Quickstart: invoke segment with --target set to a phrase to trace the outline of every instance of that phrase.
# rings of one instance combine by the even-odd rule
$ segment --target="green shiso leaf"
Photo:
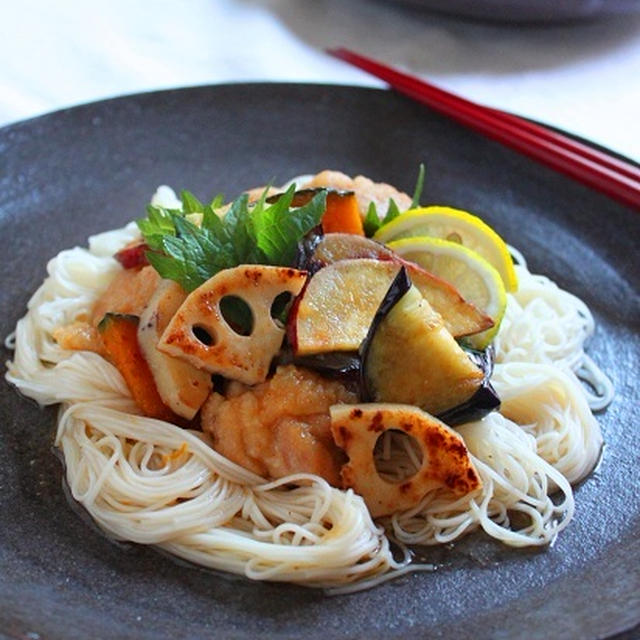
[[[296,187],[292,185],[275,204],[266,204],[266,191],[256,203],[250,204],[246,193],[232,202],[223,216],[217,213],[223,205],[222,196],[218,196],[207,206],[187,190],[181,193],[182,211],[149,205],[146,216],[136,222],[149,249],[147,259],[162,277],[176,281],[187,291],[192,291],[221,270],[243,264],[262,264],[288,266],[293,263],[298,243],[309,231],[319,223],[326,208],[326,191],[319,192],[307,205],[296,208],[290,207]],[[190,214],[203,214],[196,217]]]

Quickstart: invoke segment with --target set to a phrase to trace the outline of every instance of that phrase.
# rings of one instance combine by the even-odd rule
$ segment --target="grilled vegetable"
[[[415,405],[433,414],[439,414],[470,399],[483,382],[484,374],[459,346],[444,326],[441,318],[430,306],[415,287],[406,288],[410,281],[401,271],[386,295],[361,347],[363,392],[366,398],[374,402],[388,402]]]
[[[315,250],[319,243],[323,240],[324,236],[321,225],[317,225],[310,230],[298,243],[293,266],[298,269],[306,271],[311,275],[326,265],[314,259]]]
[[[372,320],[391,283],[400,269],[399,265],[393,262],[370,259],[355,260],[341,260],[318,271],[309,281],[302,295],[295,303],[289,315],[288,336],[295,353],[301,355],[337,351],[356,351],[366,336]],[[455,293],[451,294],[446,284],[434,297],[440,301],[438,307],[444,305],[443,319],[446,328],[457,336],[476,331],[491,325],[491,320],[479,312],[473,305],[469,305]],[[415,286],[429,299],[434,290],[431,278],[423,271],[416,267],[406,266]],[[450,307],[444,304],[444,300],[454,298]]]
[[[330,264],[340,260],[362,258],[368,258],[401,262],[400,257],[382,244],[364,237],[343,233],[327,233],[320,239],[315,248],[313,258],[323,264]]]
[[[332,434],[337,445],[344,449],[350,461],[341,468],[341,475],[344,488],[350,487],[363,497],[372,516],[377,517],[408,509],[416,505],[428,492],[438,488],[446,488],[458,496],[462,496],[482,486],[481,480],[471,461],[462,437],[439,420],[415,407],[395,404],[374,404],[335,405],[330,408]],[[376,468],[374,457],[374,448],[380,435],[389,430],[395,430],[412,437],[418,449],[417,458],[422,458],[415,474],[398,482],[391,482],[381,478]]]
[[[159,394],[151,372],[139,346],[137,335],[139,320],[138,316],[112,313],[106,313],[98,327],[105,349],[108,358],[121,373],[130,391],[133,398],[145,415],[156,418],[169,421],[176,421],[176,416],[163,402]]]
[[[282,349],[278,355],[277,362],[278,365],[294,364],[297,366],[313,370],[324,376],[334,379],[340,379],[346,382],[353,382],[357,386],[359,382],[360,370],[360,358],[358,352],[334,352],[315,354],[304,356],[295,356],[292,350],[288,349]]]
[[[315,272],[323,265],[329,265],[341,260],[362,259],[372,259],[391,262],[399,266],[405,266],[409,271],[412,281],[435,310],[442,316],[449,331],[456,337],[471,335],[483,331],[492,326],[492,319],[472,304],[464,300],[459,291],[450,283],[432,274],[414,263],[405,261],[390,249],[372,240],[354,235],[339,233],[330,233],[318,238],[309,239],[303,254],[300,250],[299,257],[308,256],[307,261],[299,263],[297,267]]]
[[[356,351],[364,338],[376,310],[397,270],[393,264],[370,260],[351,260],[339,262],[322,269],[311,278],[302,294],[293,307],[289,316],[288,329],[289,341],[296,355],[304,355],[340,351]]]
[[[200,369],[251,385],[262,382],[266,379],[271,362],[281,347],[285,331],[273,318],[272,313],[276,299],[285,292],[297,297],[306,282],[307,273],[290,268],[256,265],[240,265],[219,272],[190,294],[177,311],[161,337],[158,348],[165,353],[183,360]],[[252,320],[250,330],[240,332],[224,317],[221,303],[225,299],[236,298],[248,307]]]
[[[327,189],[321,188],[308,188],[297,190],[292,194],[292,198],[289,207],[300,207],[309,203],[313,198],[315,196],[323,192],[327,192]],[[268,204],[274,204],[280,201],[288,192],[279,192],[281,193],[276,193],[267,197],[265,201]]]
[[[325,233],[340,232],[364,236],[364,232],[363,225],[356,196],[353,192],[346,192],[328,191],[327,196],[327,208],[322,219],[322,226]]]
[[[442,413],[438,417],[448,425],[453,426],[479,420],[492,411],[496,410],[501,406],[500,398],[490,382],[490,378],[493,371],[494,357],[494,350],[492,345],[483,351],[465,349],[467,354],[483,371],[484,375],[482,383],[475,393],[466,401]]]
[[[163,280],[141,316],[137,334],[140,348],[152,374],[162,401],[177,414],[187,419],[191,420],[206,400],[212,387],[211,374],[196,368],[192,365],[179,359],[162,353],[157,347],[161,336],[175,313],[187,297],[186,293],[175,281]]]

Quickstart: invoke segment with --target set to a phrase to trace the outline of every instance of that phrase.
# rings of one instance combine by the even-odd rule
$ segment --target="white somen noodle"
[[[518,266],[519,292],[509,296],[507,312],[496,341],[497,363],[493,381],[503,400],[502,412],[459,428],[484,484],[479,491],[460,499],[441,491],[427,495],[417,507],[375,523],[359,495],[329,486],[323,479],[304,473],[269,482],[227,460],[213,449],[204,434],[140,415],[118,370],[96,353],[63,351],[51,336],[56,328],[86,315],[120,268],[112,253],[137,236],[135,225],[91,237],[89,249],[76,248],[63,252],[48,263],[48,277],[30,300],[27,315],[17,323],[14,358],[6,377],[23,393],[43,405],[61,403],[55,444],[63,451],[70,492],[105,532],[117,539],[152,544],[194,563],[263,580],[275,580],[333,588],[337,592],[367,587],[414,568],[408,556],[395,560],[385,531],[402,544],[433,544],[451,541],[478,527],[508,546],[545,545],[570,522],[574,507],[570,483],[585,477],[597,460],[602,442],[599,427],[588,406],[586,392],[571,370],[588,376],[600,396],[591,398],[596,407],[611,397],[611,385],[582,350],[593,329],[593,319],[584,304],[549,281]],[[392,458],[390,445],[381,447],[382,467]],[[410,450],[394,448],[412,464]],[[518,511],[518,528],[510,526],[510,518]]]

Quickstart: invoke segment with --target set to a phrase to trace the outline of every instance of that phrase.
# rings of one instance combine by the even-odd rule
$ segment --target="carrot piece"
[[[322,228],[325,233],[341,232],[364,236],[364,229],[357,200],[354,193],[350,192],[327,191],[326,210],[322,218]]]
[[[106,313],[98,326],[107,356],[120,372],[124,379],[131,393],[133,398],[145,415],[175,423],[178,417],[162,402],[149,367],[139,347],[137,335],[139,318],[133,315],[113,313]]]

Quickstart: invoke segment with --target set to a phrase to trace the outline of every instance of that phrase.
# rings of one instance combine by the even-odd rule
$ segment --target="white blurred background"
[[[640,14],[557,25],[506,25],[466,21],[432,14],[418,8],[381,0],[110,0],[4,1],[0,20],[0,126],[74,104],[145,90],[222,82],[272,81],[319,82],[382,86],[378,81],[324,54],[324,47],[342,45],[401,67],[471,99],[558,126],[640,161]]]

